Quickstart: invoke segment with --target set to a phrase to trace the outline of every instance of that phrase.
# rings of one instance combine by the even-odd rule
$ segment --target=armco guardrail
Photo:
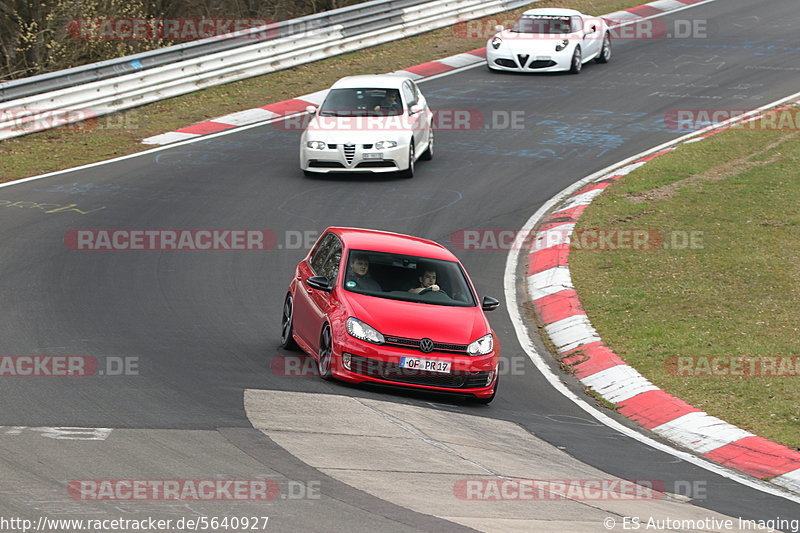
[[[469,20],[524,6],[538,0],[440,0],[429,2],[417,2],[409,0],[378,0],[278,24],[288,35],[276,34],[275,38],[254,42],[245,38],[245,34],[265,30],[257,28],[215,39],[204,40],[43,76],[23,89],[23,80],[18,80],[17,91],[34,93],[0,103],[0,139],[10,138],[111,113],[221,84],[256,76],[383,43]],[[138,61],[142,66],[131,72],[123,64]],[[34,87],[40,83],[58,89],[41,92]],[[87,76],[95,81],[76,83]],[[115,68],[123,72],[112,75]]]
[[[336,24],[358,23],[363,20],[384,19],[383,15],[407,7],[424,3],[428,0],[374,0],[347,7],[267,25],[145,52],[36,76],[0,83],[0,102],[16,99],[140,71],[176,62],[244,46],[257,41],[300,34],[311,29]]]

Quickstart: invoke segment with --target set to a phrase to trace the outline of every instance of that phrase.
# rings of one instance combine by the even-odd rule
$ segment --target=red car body
[[[493,399],[497,388],[497,372],[499,357],[499,343],[484,314],[499,304],[490,297],[479,303],[473,286],[457,258],[443,246],[432,241],[405,235],[365,229],[330,227],[323,233],[305,259],[298,264],[284,303],[281,344],[288,349],[297,346],[315,359],[321,376],[355,383],[367,382],[465,394],[487,403]],[[434,300],[449,302],[442,304],[403,300],[409,291],[404,287],[371,295],[353,292],[356,282],[344,280],[349,275],[348,262],[351,253],[372,252],[372,257],[388,257],[387,264],[369,263],[372,269],[384,268],[383,285],[409,280],[414,271],[407,272],[399,258],[428,259],[455,274],[449,290],[455,292],[460,300],[436,293]],[[384,342],[372,342],[358,338],[349,332],[351,317],[378,331]],[[478,350],[473,343],[479,339],[484,342]],[[415,370],[402,365],[419,365]],[[472,344],[473,356],[466,349]]]

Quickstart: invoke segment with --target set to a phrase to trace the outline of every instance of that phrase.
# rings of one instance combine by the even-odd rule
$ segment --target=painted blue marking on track
[[[143,68],[143,66],[141,62],[137,59],[138,60],[131,60],[129,64],[135,69],[139,69]]]

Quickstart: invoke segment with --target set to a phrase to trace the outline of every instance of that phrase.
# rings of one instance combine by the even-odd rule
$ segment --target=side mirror
[[[482,309],[485,311],[491,311],[496,309],[500,304],[498,300],[488,296],[484,296],[482,303]]]
[[[312,115],[316,114],[317,110],[316,106],[310,105],[306,107],[306,110],[308,114]]]
[[[505,30],[504,26],[502,25],[496,25],[495,28],[496,32],[501,32]]]
[[[307,279],[308,285],[314,289],[315,289],[327,292],[332,292],[333,288],[330,283],[327,277],[323,276],[312,276]]]
[[[417,114],[423,111],[425,107],[419,104],[414,104],[416,105],[411,106],[409,110],[410,115],[411,114]]]

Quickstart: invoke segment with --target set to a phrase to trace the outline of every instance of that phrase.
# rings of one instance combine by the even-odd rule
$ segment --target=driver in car
[[[419,276],[420,286],[415,288],[409,289],[410,293],[418,294],[428,289],[432,291],[441,291],[440,287],[436,284],[437,274],[435,270],[431,268],[425,268],[422,272],[422,276]]]
[[[375,106],[374,109],[376,111],[396,111],[402,109],[402,104],[399,95],[399,91],[395,90],[387,90],[385,95],[380,104]]]

